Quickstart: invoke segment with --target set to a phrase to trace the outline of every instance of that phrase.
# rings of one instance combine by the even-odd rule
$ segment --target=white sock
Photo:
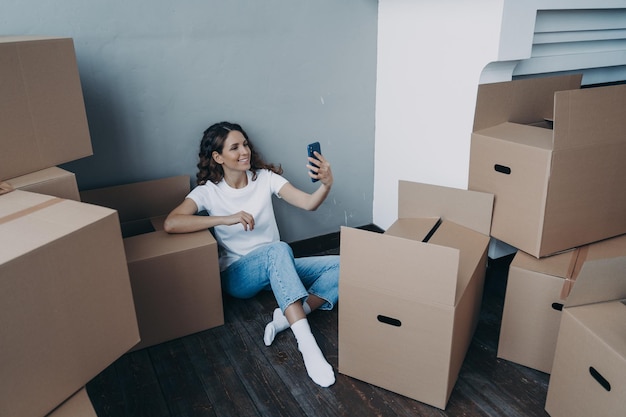
[[[289,323],[287,319],[282,312],[280,308],[276,308],[273,313],[273,320],[266,325],[264,335],[264,342],[266,346],[270,346],[275,338],[276,334],[289,328]]]
[[[277,334],[289,328],[289,323],[280,308],[276,308],[273,313],[273,320],[266,325],[264,335],[264,342],[266,346],[270,346],[273,342]],[[308,304],[305,301],[303,304],[304,313],[308,315],[312,311]]]
[[[335,378],[334,372],[332,367],[325,359],[311,331],[310,327],[306,318],[296,321],[291,327],[292,331],[296,337],[298,344],[298,348],[301,352],[308,375],[315,383],[323,387],[327,387],[335,383]]]

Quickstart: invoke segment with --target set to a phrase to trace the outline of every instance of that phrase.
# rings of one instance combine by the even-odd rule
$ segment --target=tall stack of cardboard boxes
[[[173,236],[162,231],[163,217],[183,199],[190,187],[189,177],[183,176],[85,193],[86,201],[82,201],[75,176],[56,165],[92,155],[92,148],[73,42],[70,38],[21,36],[0,38],[0,248],[0,415],[59,416],[95,415],[84,385],[124,353],[223,324],[223,316],[216,243],[209,231]]]
[[[2,76],[0,83],[0,180],[16,189],[0,196],[0,371],[0,415],[15,416],[21,415],[44,416],[63,404],[60,412],[93,411],[83,386],[140,340],[117,213],[113,210],[80,202],[75,176],[55,165],[91,155],[92,149],[72,39],[44,37],[2,37],[0,41],[0,65]]]
[[[31,191],[58,191],[60,197],[79,200],[78,191],[74,175],[55,167],[60,164],[91,155],[92,148],[72,39],[33,37],[1,37],[0,42],[0,64],[2,71],[0,106],[0,137],[2,148],[0,155],[0,180],[9,181],[15,186]]]
[[[552,416],[619,415],[626,405],[623,378],[626,361],[626,307],[623,302],[626,296],[626,171],[622,168],[626,157],[626,84],[580,89],[581,76],[574,75],[525,79],[479,86],[471,151],[469,189],[493,193],[495,200],[491,235],[518,249],[510,266],[498,350],[499,357],[551,374],[546,409]]]

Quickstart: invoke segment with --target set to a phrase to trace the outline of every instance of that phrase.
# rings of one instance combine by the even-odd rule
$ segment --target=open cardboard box
[[[194,233],[178,234],[168,234],[163,229],[163,222],[168,213],[183,201],[190,190],[190,180],[188,176],[177,176],[161,179],[90,190],[81,192],[82,201],[113,208],[119,212],[126,255],[141,337],[141,341],[133,350],[146,347],[221,325],[224,321],[220,274],[217,255],[217,242],[208,230]]]
[[[60,404],[125,353],[140,340],[117,212],[110,209],[20,190],[15,190],[0,196],[0,328],[0,416],[43,416]]]
[[[550,378],[545,409],[553,417],[611,417],[624,415],[626,394],[626,257],[590,261],[585,263],[564,307],[560,325],[554,361]]]
[[[339,325],[339,372],[434,406],[444,410],[457,378],[478,321],[486,268],[493,199],[489,194],[411,182],[399,181],[398,220],[383,234],[345,227],[341,229],[341,245]]]
[[[0,180],[12,178],[92,155],[92,147],[73,42],[71,38],[32,36],[0,36],[0,73],[2,77],[0,84],[0,165]]]
[[[470,155],[469,189],[495,194],[495,203],[491,233],[493,237],[539,258],[596,241],[626,233],[626,171],[622,168],[626,153],[626,85],[580,89],[580,75],[525,79],[479,86]]]
[[[510,265],[501,324],[497,356],[510,361],[547,373],[551,372],[563,306],[583,266],[586,262],[626,256],[626,234],[617,237],[601,241],[559,254],[539,259],[519,250]]]

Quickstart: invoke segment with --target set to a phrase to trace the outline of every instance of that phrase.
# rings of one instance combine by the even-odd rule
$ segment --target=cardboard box
[[[51,167],[87,156],[92,155],[92,148],[72,38],[37,37],[33,36],[9,36],[0,38],[0,104],[0,181]]]
[[[579,89],[580,76],[562,76],[518,80],[479,86],[470,155],[469,189],[495,194],[495,202],[491,235],[496,238],[536,257],[541,257],[611,237],[626,233],[626,192],[626,172],[623,168],[623,162],[626,157],[626,119],[623,115],[626,110],[626,85]]]
[[[563,305],[585,262],[626,256],[626,234],[618,237],[587,245],[567,252],[544,258],[538,259],[519,250],[510,265],[505,298],[497,353],[498,357],[547,373],[551,372],[561,318]]]
[[[549,383],[545,409],[553,417],[604,417],[623,416],[626,408],[626,299],[626,257],[592,261],[585,264],[564,308],[560,327],[552,372]]]
[[[76,201],[80,201],[80,196],[76,179],[75,174],[57,167],[51,167],[32,173],[6,180],[6,182],[16,189],[38,193]]]
[[[478,321],[487,259],[493,196],[488,194],[437,186],[400,181],[398,219],[384,234],[345,227],[341,229],[341,245],[339,325],[339,372],[445,410]]]
[[[138,342],[139,336],[117,213],[109,209],[20,190],[16,190],[0,196],[0,326],[0,416],[43,416],[69,397]]]
[[[83,388],[63,403],[48,415],[46,417],[98,417],[95,411],[85,388]]]
[[[208,230],[194,233],[180,234],[169,234],[163,231],[163,222],[168,213],[183,201],[190,190],[190,180],[188,176],[179,176],[81,192],[81,200],[118,210],[124,236],[124,243],[141,337],[141,342],[133,350],[139,349],[218,326],[224,323],[222,296],[216,241]]]

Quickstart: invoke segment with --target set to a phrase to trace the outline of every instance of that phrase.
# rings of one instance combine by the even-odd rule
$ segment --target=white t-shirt
[[[285,178],[266,169],[257,170],[257,179],[252,182],[252,172],[247,170],[248,182],[246,187],[239,189],[232,188],[223,180],[216,184],[211,182],[194,188],[187,196],[195,202],[199,211],[206,210],[209,215],[220,216],[228,216],[243,210],[254,217],[254,229],[246,231],[241,223],[228,226],[215,226],[214,231],[220,250],[219,263],[222,271],[242,256],[259,247],[268,243],[278,241],[280,238],[272,203],[272,195],[278,196],[280,189],[288,182]]]

